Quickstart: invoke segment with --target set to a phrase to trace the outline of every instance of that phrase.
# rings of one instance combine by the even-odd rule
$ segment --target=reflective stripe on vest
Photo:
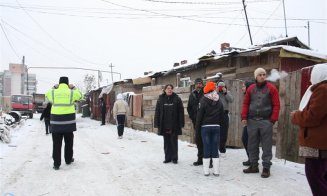
[[[50,121],[50,124],[55,124],[60,125],[71,124],[76,123],[76,120],[72,120],[68,121]]]
[[[72,103],[73,95],[73,90],[71,90],[70,99],[70,100],[69,104],[55,104],[54,101],[54,88],[52,91],[52,97],[53,101],[52,99],[53,105],[51,106],[57,106],[61,107],[62,106],[72,106],[75,104]]]

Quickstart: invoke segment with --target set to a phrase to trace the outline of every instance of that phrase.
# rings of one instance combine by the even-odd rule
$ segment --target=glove
[[[59,86],[59,84],[55,84],[53,87],[53,89],[57,89]]]
[[[71,89],[75,89],[75,85],[71,84],[69,84],[69,88]]]

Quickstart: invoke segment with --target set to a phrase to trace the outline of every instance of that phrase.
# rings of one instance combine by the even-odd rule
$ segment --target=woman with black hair
[[[156,105],[154,123],[154,127],[158,129],[158,135],[162,135],[164,139],[164,146],[165,158],[163,163],[168,163],[172,161],[176,165],[178,161],[178,135],[182,135],[182,127],[184,127],[184,109],[181,98],[177,94],[173,92],[173,88],[174,88],[172,84],[167,84],[164,88],[164,92],[160,95]]]

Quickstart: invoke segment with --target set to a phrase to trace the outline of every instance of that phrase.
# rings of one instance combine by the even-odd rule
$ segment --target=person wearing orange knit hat
[[[201,132],[203,144],[203,167],[204,175],[206,176],[210,175],[209,170],[210,158],[212,158],[213,166],[213,173],[215,176],[219,176],[219,155],[218,151],[220,132],[220,127],[224,111],[223,106],[219,99],[219,97],[216,91],[216,84],[213,82],[208,82],[204,88],[204,96],[201,98],[197,115],[196,122],[196,131]]]

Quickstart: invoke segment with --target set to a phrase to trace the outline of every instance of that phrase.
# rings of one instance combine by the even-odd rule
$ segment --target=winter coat
[[[119,115],[126,115],[129,109],[128,106],[127,102],[122,99],[118,99],[120,100],[116,100],[113,107],[113,116],[116,120],[116,116]]]
[[[234,99],[230,91],[225,92],[227,93],[220,92],[218,93],[220,102],[223,104],[224,110],[228,111],[229,109],[229,103],[232,103]]]
[[[221,125],[222,123],[223,118],[224,110],[223,106],[220,100],[214,101],[216,100],[209,99],[209,98],[205,96],[203,97],[202,97],[200,101],[199,108],[197,115],[196,122],[196,131],[200,133],[201,131],[201,126],[206,125]]]
[[[102,113],[106,113],[106,104],[104,100],[102,100],[104,99],[100,100],[100,107],[99,105],[101,112]]]
[[[308,103],[305,108],[301,111],[296,111],[292,119],[292,123],[296,124],[300,126],[300,130],[298,136],[300,145],[303,146],[314,148],[321,150],[327,150],[327,105],[325,102],[327,99],[327,80],[317,84],[311,88],[312,94]]]
[[[194,124],[196,123],[196,119],[197,113],[199,107],[199,103],[201,99],[203,96],[203,90],[198,91],[196,90],[195,90],[190,94],[187,107],[187,111],[189,116],[193,123]]]
[[[279,94],[277,88],[272,84],[268,82],[263,82],[265,83],[259,84],[260,83],[252,84],[247,90],[243,102],[242,112],[241,114],[242,120],[252,119],[261,120],[270,120],[273,124],[278,120],[280,107]]]
[[[184,127],[184,109],[182,101],[180,97],[175,93],[174,93],[170,96],[168,96],[164,93],[160,95],[156,105],[155,112],[154,123],[154,127],[159,129],[158,130],[158,135],[163,135],[164,133],[164,127],[165,125],[163,124],[165,120],[164,112],[164,105],[168,103],[174,104],[172,106],[172,115],[171,117],[172,121],[171,123],[173,132],[177,133],[177,135],[181,135],[182,133],[182,127]]]
[[[41,115],[40,120],[43,120],[43,117],[45,120],[49,120],[50,118],[50,114],[52,105],[49,103],[48,103],[46,107],[43,111]]]
[[[60,83],[58,87],[59,88],[49,90],[46,96],[51,103],[52,103],[50,119],[50,123],[52,128],[52,132],[55,133],[70,133],[77,130],[76,125],[76,120],[75,107],[74,102],[80,100],[82,96],[79,90],[74,88],[75,89],[71,89],[68,85],[64,83]]]

